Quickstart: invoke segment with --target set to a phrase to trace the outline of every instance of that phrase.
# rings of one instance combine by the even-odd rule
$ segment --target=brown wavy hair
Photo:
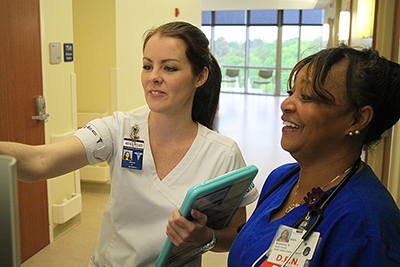
[[[209,41],[203,32],[198,27],[186,22],[177,21],[164,24],[156,28],[148,30],[145,34],[143,46],[143,51],[149,39],[156,34],[163,36],[178,38],[184,41],[187,45],[186,55],[191,65],[193,74],[196,76],[200,74],[204,67],[207,67],[209,71],[208,79],[201,87],[197,88],[193,101],[192,116],[192,120],[202,124],[210,129],[214,130],[214,122],[219,100],[221,81],[222,77],[220,68],[218,63],[214,56],[210,53],[209,46]]]

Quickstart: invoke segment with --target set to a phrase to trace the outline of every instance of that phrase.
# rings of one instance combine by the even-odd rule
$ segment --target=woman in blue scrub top
[[[267,198],[261,203],[241,230],[230,251],[228,265],[232,267],[263,266],[282,266],[286,260],[286,266],[357,266],[400,266],[400,211],[389,192],[366,163],[359,160],[363,149],[370,148],[379,141],[383,133],[398,121],[400,114],[400,65],[379,56],[378,52],[369,49],[358,50],[345,46],[323,50],[300,61],[294,68],[290,76],[288,96],[281,105],[283,124],[281,142],[282,148],[290,153],[297,162],[281,166],[271,172],[264,185],[260,195],[260,199],[283,177],[299,165],[300,169],[289,175],[280,186],[269,192]],[[293,238],[294,230],[289,241],[290,246],[274,240],[281,229],[299,228],[298,224],[292,227],[298,219],[320,205],[338,186],[343,180],[340,189],[324,210],[322,220],[314,231],[315,242],[308,238],[295,253],[291,255],[299,239]],[[309,226],[316,217],[313,212]]]

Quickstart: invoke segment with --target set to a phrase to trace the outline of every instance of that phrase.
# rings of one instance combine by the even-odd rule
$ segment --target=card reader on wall
[[[59,42],[49,43],[50,55],[50,63],[53,64],[57,64],[61,63],[62,58],[61,53],[61,43]]]

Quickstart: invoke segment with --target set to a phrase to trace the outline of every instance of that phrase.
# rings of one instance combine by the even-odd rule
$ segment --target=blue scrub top
[[[400,211],[390,194],[373,172],[371,168],[364,162],[364,168],[358,173],[352,176],[345,186],[331,202],[325,211],[323,220],[316,230],[322,237],[321,242],[309,266],[389,266],[400,266]],[[234,242],[230,251],[228,259],[228,267],[239,267],[251,266],[258,258],[263,253],[268,249],[280,225],[290,226],[308,210],[307,206],[304,204],[293,210],[283,217],[270,223],[269,224],[270,213],[281,205],[300,175],[296,173],[287,181],[270,195],[253,214]],[[274,170],[267,179],[263,187],[260,198],[281,178],[298,165],[293,163],[284,165]],[[327,191],[328,195],[333,189]],[[256,265],[261,266],[262,261]]]

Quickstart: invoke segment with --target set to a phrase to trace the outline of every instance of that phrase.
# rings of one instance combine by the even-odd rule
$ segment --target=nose
[[[281,103],[281,106],[280,106],[283,113],[294,112],[296,107],[294,102],[293,99],[294,98],[288,97]]]
[[[161,75],[161,71],[155,68],[154,68],[151,73],[149,77],[149,81],[154,84],[157,84],[162,83],[163,80]]]

